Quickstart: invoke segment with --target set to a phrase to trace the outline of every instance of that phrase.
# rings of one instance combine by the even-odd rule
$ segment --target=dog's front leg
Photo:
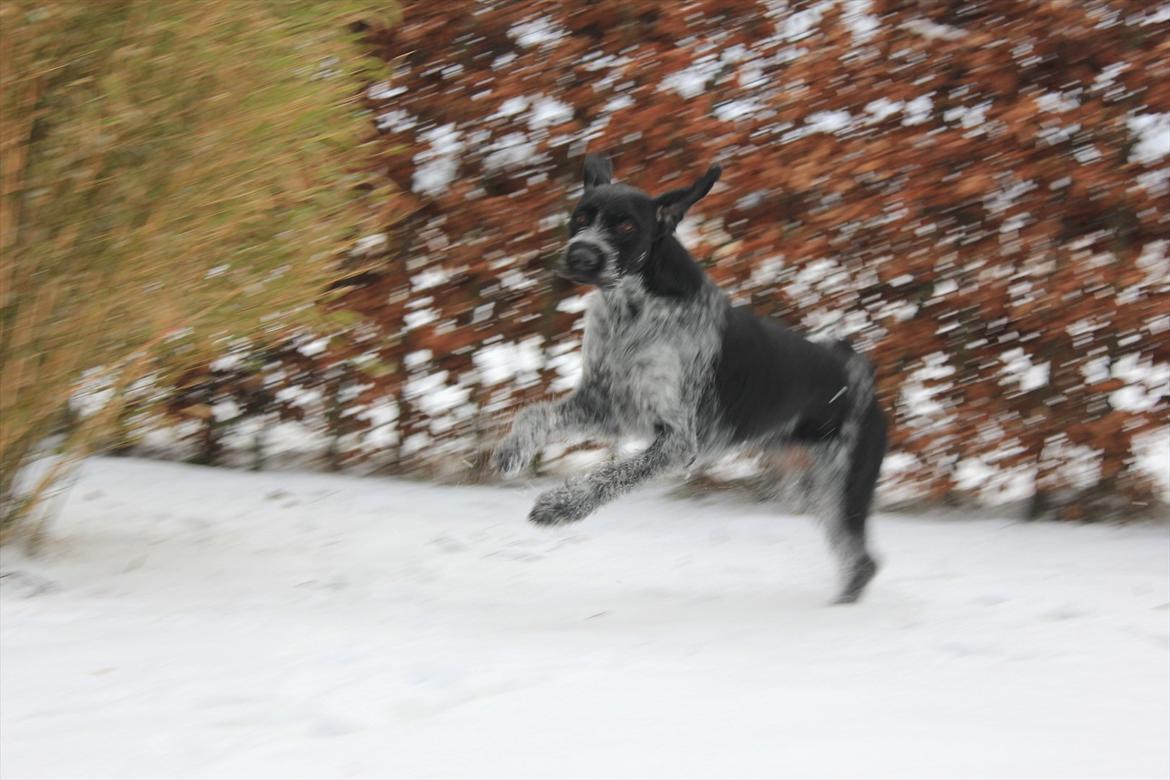
[[[553,435],[560,432],[595,433],[605,432],[603,419],[598,410],[604,407],[598,391],[588,385],[580,388],[568,397],[556,402],[540,402],[524,408],[516,415],[511,430],[500,442],[492,453],[491,464],[494,470],[505,475],[515,475],[525,468]]]
[[[541,493],[528,517],[532,522],[542,525],[557,525],[581,520],[602,505],[671,467],[688,465],[694,458],[697,450],[694,438],[672,429],[660,429],[654,442],[646,450],[624,461],[603,466],[585,477],[570,479],[563,486]]]

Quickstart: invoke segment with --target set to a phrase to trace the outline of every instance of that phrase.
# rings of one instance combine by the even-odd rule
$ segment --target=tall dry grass
[[[39,506],[76,464],[111,432],[126,387],[162,358],[195,356],[223,338],[254,338],[318,316],[313,302],[325,284],[333,260],[360,221],[358,174],[346,170],[369,127],[356,108],[355,93],[377,64],[361,55],[348,24],[376,13],[363,2],[324,0],[102,0],[6,0],[0,7],[0,494],[0,541],[35,532]],[[73,407],[84,373],[98,371],[105,377],[104,403],[87,415]],[[46,466],[31,483],[29,464],[43,458]]]

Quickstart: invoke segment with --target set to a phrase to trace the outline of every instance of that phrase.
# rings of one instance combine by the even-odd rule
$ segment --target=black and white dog
[[[811,498],[841,565],[844,580],[838,602],[855,602],[878,569],[867,548],[865,526],[886,445],[886,422],[874,396],[872,366],[844,341],[814,343],[781,325],[733,306],[673,234],[688,209],[709,192],[722,171],[714,165],[691,186],[654,197],[633,187],[612,183],[612,167],[606,157],[591,155],[585,159],[584,194],[571,216],[571,237],[557,272],[562,276],[601,288],[586,312],[582,384],[566,398],[524,408],[491,457],[494,468],[508,475],[523,470],[552,435],[566,432],[607,439],[625,435],[653,438],[653,443],[637,456],[601,467],[540,495],[528,519],[545,526],[581,520],[600,506],[663,471],[746,445],[773,451],[795,443],[812,453]]]

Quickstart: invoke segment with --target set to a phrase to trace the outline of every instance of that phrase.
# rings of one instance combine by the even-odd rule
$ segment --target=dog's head
[[[605,287],[614,285],[623,276],[640,271],[658,241],[671,234],[691,206],[707,194],[721,173],[721,167],[714,165],[689,187],[673,190],[657,197],[630,186],[612,183],[612,164],[604,155],[591,154],[586,157],[584,169],[584,194],[570,216],[570,239],[556,273],[573,281]]]

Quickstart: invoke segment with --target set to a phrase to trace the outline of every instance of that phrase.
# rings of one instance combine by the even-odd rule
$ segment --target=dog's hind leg
[[[877,564],[868,549],[866,527],[875,488],[886,447],[886,421],[878,406],[873,402],[863,417],[853,446],[842,452],[842,444],[829,444],[819,449],[815,470],[817,514],[825,526],[831,548],[838,560],[841,570],[842,588],[835,602],[844,604],[856,602],[877,571]]]

